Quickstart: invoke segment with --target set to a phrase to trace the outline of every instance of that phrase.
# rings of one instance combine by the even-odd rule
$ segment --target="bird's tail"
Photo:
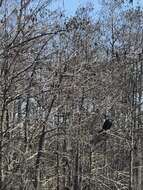
[[[102,129],[97,133],[101,133],[105,130]]]

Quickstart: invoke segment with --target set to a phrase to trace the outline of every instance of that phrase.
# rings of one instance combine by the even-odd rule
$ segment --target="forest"
[[[0,190],[143,190],[143,6],[132,6],[133,1],[119,0],[101,0],[101,10],[96,14],[92,2],[78,7],[74,15],[69,16],[61,9],[50,9],[50,4],[55,0],[0,0]]]

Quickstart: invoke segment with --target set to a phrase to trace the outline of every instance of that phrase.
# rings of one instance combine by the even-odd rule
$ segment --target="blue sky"
[[[65,10],[65,14],[68,16],[74,15],[75,12],[78,7],[81,6],[85,5],[90,2],[92,2],[94,6],[94,10],[93,14],[97,16],[100,10],[101,6],[101,4],[102,0],[56,0],[52,2],[50,6],[53,8],[51,9],[60,8],[61,10]],[[125,0],[123,1],[127,3],[127,6],[131,7],[134,6],[132,7],[141,6],[143,9],[143,0],[133,0],[133,4],[129,3],[131,1],[129,0]]]
[[[85,5],[90,2],[92,2],[96,11],[98,11],[100,8],[99,0],[57,0],[57,1],[51,4],[51,6],[58,8],[61,8],[62,10],[65,9],[67,15],[74,15],[74,14],[76,10],[79,6]]]
[[[91,1],[87,0],[65,0],[64,5],[65,3],[65,9],[66,9],[68,13],[74,14],[74,13],[79,6],[85,5],[90,2],[94,2],[94,8],[96,5],[96,8],[99,8],[99,4],[98,0]]]

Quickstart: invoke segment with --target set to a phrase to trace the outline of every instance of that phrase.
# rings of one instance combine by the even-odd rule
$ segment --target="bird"
[[[104,131],[106,131],[110,129],[112,125],[112,120],[108,118],[107,118],[104,123],[102,127],[102,129],[97,133],[100,133]]]

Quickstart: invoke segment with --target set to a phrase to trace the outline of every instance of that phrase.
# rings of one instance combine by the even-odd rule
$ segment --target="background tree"
[[[142,105],[143,101],[142,94],[142,58],[143,54],[142,45],[142,41],[143,13],[141,8],[125,8],[123,1],[116,1],[112,0],[103,2],[103,9],[106,14],[97,19],[92,16],[93,7],[90,3],[86,6],[78,8],[74,16],[67,18],[61,10],[52,11],[48,8],[52,1],[41,1],[37,2],[21,0],[22,1],[10,1],[5,0],[1,1],[0,32],[0,133],[0,189],[14,190],[19,189],[32,190],[42,190],[46,189],[57,190],[70,189],[74,190],[113,189],[120,189],[141,190],[143,186],[142,177],[143,173],[142,168],[142,115],[143,109]],[[113,121],[113,125],[110,131],[99,133],[103,125],[105,113],[111,115]]]

